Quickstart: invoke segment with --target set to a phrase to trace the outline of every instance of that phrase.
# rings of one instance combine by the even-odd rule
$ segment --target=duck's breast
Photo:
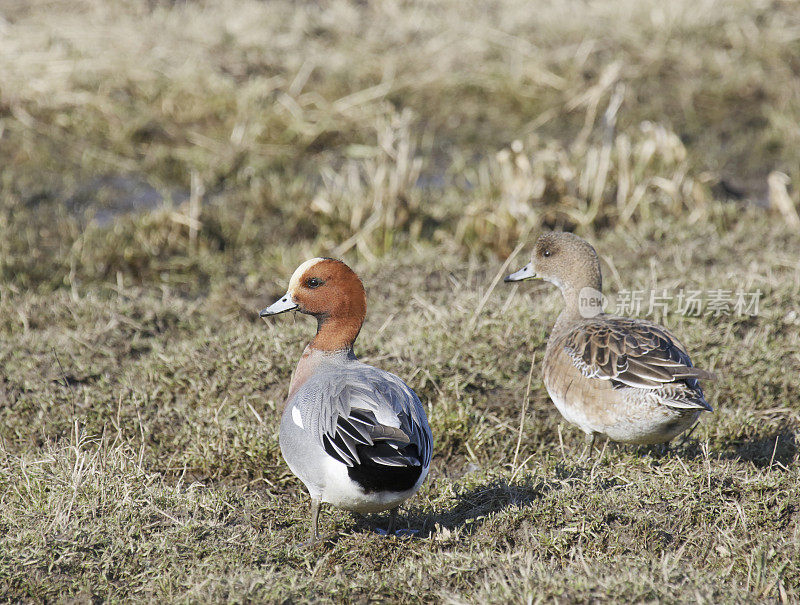
[[[599,432],[612,421],[618,411],[619,397],[614,391],[609,381],[586,377],[573,363],[570,357],[558,342],[552,346],[548,345],[544,361],[544,383],[547,391],[562,416],[569,422],[578,426],[588,434]]]

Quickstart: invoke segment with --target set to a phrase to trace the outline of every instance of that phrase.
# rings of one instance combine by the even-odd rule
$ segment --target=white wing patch
[[[294,423],[300,428],[304,430],[305,428],[302,420],[302,416],[300,411],[298,407],[294,406],[292,409],[292,418]]]

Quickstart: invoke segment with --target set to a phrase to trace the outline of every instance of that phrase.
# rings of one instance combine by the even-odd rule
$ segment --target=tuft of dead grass
[[[16,206],[68,200],[78,211],[105,203],[89,183],[98,176],[129,181],[108,200],[112,212],[120,213],[119,196],[150,206],[153,196],[178,205],[199,191],[236,210],[237,222],[269,229],[272,216],[339,254],[352,247],[369,259],[416,239],[508,254],[527,224],[591,229],[657,219],[663,213],[705,218],[710,199],[722,197],[767,203],[767,176],[777,170],[789,177],[777,199],[797,204],[800,94],[795,76],[798,16],[791,3],[705,2],[597,4],[574,2],[536,6],[515,0],[503,0],[487,10],[447,0],[416,6],[392,2],[361,7],[342,0],[325,4],[108,2],[87,1],[70,3],[9,3],[4,10],[0,71],[4,180]],[[182,211],[170,217],[202,245],[204,229],[219,241],[215,222],[196,206],[190,221]],[[74,242],[76,230],[58,226],[49,237]],[[55,248],[39,234],[35,245]]]

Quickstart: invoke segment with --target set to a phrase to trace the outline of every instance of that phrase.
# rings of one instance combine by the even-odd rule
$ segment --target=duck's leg
[[[591,461],[593,454],[597,438],[597,433],[592,433],[591,435],[587,434],[586,437],[586,442],[588,445],[588,452],[586,448],[579,459],[579,462],[583,462],[585,459],[587,462]]]
[[[395,528],[397,516],[397,512],[400,507],[394,507],[389,512],[389,521],[386,533],[387,536],[393,534]]]
[[[320,538],[318,530],[318,519],[322,504],[320,499],[312,498],[311,501],[311,514],[310,535],[309,544],[313,544],[319,541]]]
[[[689,430],[689,431],[685,433],[681,440],[679,444],[679,448],[685,445],[691,436],[692,434],[699,425],[699,420],[692,425],[692,426]]]

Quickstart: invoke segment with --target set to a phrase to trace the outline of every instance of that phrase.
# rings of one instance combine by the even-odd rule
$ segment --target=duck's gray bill
[[[289,294],[286,294],[280,299],[268,307],[260,311],[259,316],[264,317],[278,314],[296,309],[298,305],[293,300]]]
[[[536,274],[533,268],[532,262],[531,262],[518,271],[507,276],[504,279],[505,282],[513,282],[522,281],[528,279],[536,278]]]

